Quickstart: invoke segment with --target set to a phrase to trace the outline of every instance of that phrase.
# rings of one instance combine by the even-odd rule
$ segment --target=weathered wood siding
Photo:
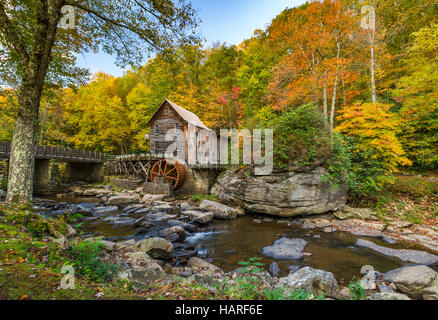
[[[167,149],[173,142],[165,142],[166,133],[170,130],[175,130],[175,124],[178,124],[180,130],[185,133],[185,141],[181,141],[181,147],[185,147],[184,145],[187,140],[187,136],[185,131],[185,127],[186,123],[173,109],[170,105],[164,104],[158,111],[155,116],[152,120],[150,124],[150,131],[151,153],[165,153]],[[169,111],[166,114],[166,108]]]

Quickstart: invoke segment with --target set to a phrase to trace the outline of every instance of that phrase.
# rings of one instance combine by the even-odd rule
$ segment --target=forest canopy
[[[217,43],[207,47],[199,44],[177,46],[172,53],[167,52],[157,55],[143,66],[126,72],[121,78],[101,73],[94,74],[87,84],[66,86],[46,85],[42,99],[40,117],[40,143],[58,146],[66,146],[115,154],[122,154],[149,151],[148,141],[143,138],[149,130],[147,122],[164,99],[168,99],[195,113],[212,129],[227,128],[261,128],[277,126],[281,135],[290,139],[281,124],[295,123],[290,116],[302,114],[308,120],[309,111],[302,107],[311,105],[318,114],[313,124],[322,122],[329,135],[343,136],[355,159],[365,163],[378,162],[379,174],[410,166],[421,169],[436,169],[438,164],[438,6],[435,0],[386,0],[370,1],[348,0],[309,1],[300,7],[283,10],[265,30],[255,30],[253,37],[237,45]],[[16,104],[15,90],[3,89],[0,93],[0,140],[11,140]],[[375,5],[376,20],[374,29],[364,29],[361,23],[364,17],[361,7],[368,4]]]

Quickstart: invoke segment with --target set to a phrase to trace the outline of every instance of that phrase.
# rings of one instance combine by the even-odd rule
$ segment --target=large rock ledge
[[[284,217],[289,217],[307,215],[320,214],[332,211],[342,210],[345,206],[347,198],[346,189],[343,185],[336,189],[332,188],[329,184],[322,181],[325,170],[320,167],[306,173],[298,172],[289,172],[273,173],[268,176],[253,176],[248,169],[229,170],[222,175],[218,180],[212,191],[224,203],[235,206],[239,206],[247,211],[267,214]]]

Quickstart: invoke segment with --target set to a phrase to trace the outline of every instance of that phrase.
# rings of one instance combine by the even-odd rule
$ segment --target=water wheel
[[[178,162],[173,160],[167,160],[163,159],[155,163],[152,168],[150,173],[151,177],[151,181],[154,182],[155,178],[160,176],[165,177],[167,182],[172,185],[174,190],[181,188],[184,182],[186,173],[184,166]]]

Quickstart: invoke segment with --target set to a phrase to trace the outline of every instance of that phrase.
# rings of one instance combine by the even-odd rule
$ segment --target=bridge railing
[[[89,151],[78,150],[65,148],[61,147],[45,146],[35,146],[34,154],[37,159],[58,159],[64,161],[91,162],[105,162],[106,155],[102,153]],[[11,144],[8,142],[0,141],[0,157],[6,158],[10,156],[11,150]]]

